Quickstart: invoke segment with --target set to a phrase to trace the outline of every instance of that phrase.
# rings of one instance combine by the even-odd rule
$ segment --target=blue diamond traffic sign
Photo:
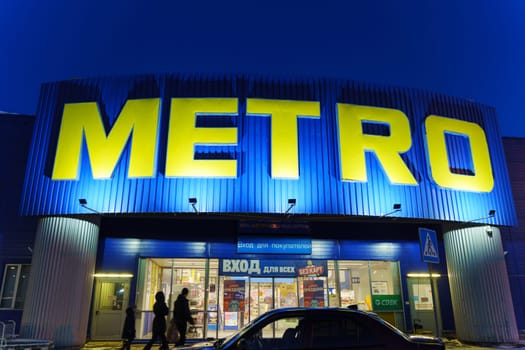
[[[438,247],[436,231],[424,228],[419,228],[419,233],[421,253],[423,261],[429,263],[439,263],[439,254]]]

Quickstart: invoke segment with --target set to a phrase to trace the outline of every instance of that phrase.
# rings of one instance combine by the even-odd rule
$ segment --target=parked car
[[[413,349],[426,350],[445,350],[445,345],[440,339],[426,336],[409,336],[374,314],[367,312],[345,308],[284,308],[270,311],[260,316],[232,335],[226,338],[208,342],[194,344],[189,349],[241,350],[292,349],[328,349],[335,350],[354,349],[409,350]]]

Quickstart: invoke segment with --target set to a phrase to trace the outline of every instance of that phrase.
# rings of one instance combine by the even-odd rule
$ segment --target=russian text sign
[[[374,311],[392,311],[401,310],[402,308],[401,298],[400,295],[372,295],[372,306]]]
[[[219,262],[219,274],[231,276],[274,277],[306,277],[327,276],[328,273],[327,260],[272,260],[250,259],[221,259]]]
[[[249,253],[272,254],[312,254],[312,244],[311,239],[293,238],[254,237],[243,236],[238,238],[237,247],[237,253]]]

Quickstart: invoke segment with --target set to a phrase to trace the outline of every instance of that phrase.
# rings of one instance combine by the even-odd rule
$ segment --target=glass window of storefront
[[[173,304],[183,287],[189,288],[190,308],[196,322],[188,328],[187,338],[223,337],[235,331],[265,312],[276,308],[300,306],[315,307],[352,307],[376,312],[398,327],[403,328],[403,313],[398,262],[386,261],[370,261],[332,260],[326,261],[327,270],[320,274],[297,269],[298,273],[286,276],[254,276],[249,274],[227,275],[220,273],[221,262],[217,259],[161,259],[150,258],[141,259],[137,292],[137,307],[141,310],[138,327],[138,338],[147,338],[151,336],[152,311],[155,292],[162,291],[166,294],[169,309],[173,311]],[[312,267],[312,262],[308,261],[308,267]],[[286,267],[286,272],[294,270]]]
[[[13,309],[22,309],[24,303],[30,271],[31,265],[17,264],[7,264],[5,268],[3,281],[0,290],[0,308]]]

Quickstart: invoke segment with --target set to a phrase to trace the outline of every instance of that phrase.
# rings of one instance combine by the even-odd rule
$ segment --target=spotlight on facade
[[[490,211],[489,209],[488,215],[484,217],[479,218],[467,221],[469,222],[473,222],[486,219],[493,218],[495,216],[496,210],[492,209]]]
[[[285,213],[286,214],[288,214],[292,208],[296,205],[296,200],[295,198],[291,198],[289,199],[288,200],[288,204],[289,206]]]
[[[86,209],[97,214],[101,215],[101,213],[96,210],[92,208],[87,205],[88,204],[87,199],[83,198],[79,198],[78,201],[80,205],[81,206]]]
[[[195,213],[199,213],[198,209],[196,208],[197,198],[192,198],[194,197],[188,199],[188,200],[193,209]]]
[[[394,205],[393,203],[392,211],[389,212],[385,214],[381,215],[381,217],[385,217],[393,214],[398,212],[402,210],[401,204],[399,203],[395,203]]]

